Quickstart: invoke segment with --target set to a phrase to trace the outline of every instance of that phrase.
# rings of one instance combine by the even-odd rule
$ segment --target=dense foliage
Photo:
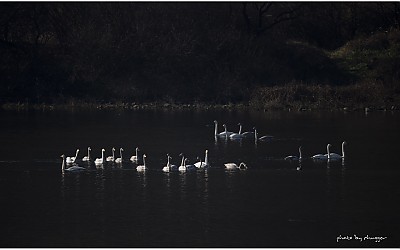
[[[215,103],[234,103],[247,102],[264,88],[293,84],[313,85],[317,84],[337,86],[365,82],[379,82],[392,88],[399,88],[399,45],[400,2],[307,2],[274,2],[240,3],[216,2],[190,3],[121,2],[1,2],[0,10],[0,102],[62,103],[72,99],[93,102],[147,102],[192,103],[196,102]],[[378,63],[383,69],[369,69]],[[373,41],[368,46],[360,41]],[[382,57],[380,51],[385,51],[387,56]]]

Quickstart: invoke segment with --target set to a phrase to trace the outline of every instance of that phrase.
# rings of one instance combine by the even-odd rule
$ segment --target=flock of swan
[[[79,149],[76,150],[75,156],[69,156],[61,155],[62,161],[62,171],[74,172],[86,170],[86,168],[78,165],[78,161],[89,163],[93,162],[96,166],[100,166],[106,163],[112,163],[121,164],[126,161],[123,157],[123,148],[119,148],[119,157],[116,157],[115,153],[116,149],[112,147],[112,155],[105,157],[105,149],[101,149],[101,158],[92,159],[90,152],[91,152],[91,147],[87,147],[87,155],[80,159],[78,157]],[[200,161],[193,164],[187,164],[188,160],[183,154],[180,154],[181,160],[180,166],[169,163],[172,158],[168,153],[167,155],[167,162],[161,171],[165,172],[182,171],[180,172],[192,171],[198,169],[205,169],[210,167],[208,156],[208,151],[206,148],[203,162],[200,158],[196,158]],[[219,133],[218,132],[218,122],[214,121],[215,126],[214,135],[216,137],[234,140],[239,140],[247,138],[254,138],[255,142],[260,141],[269,141],[275,138],[271,135],[266,135],[259,137],[255,127],[252,129],[255,131],[242,132],[242,126],[239,122],[239,129],[238,133],[230,132],[227,130],[227,126],[223,123],[224,131]],[[331,144],[327,144],[327,154],[322,153],[314,155],[310,158],[316,161],[330,161],[345,160],[345,149],[346,141],[342,141],[342,154],[339,154],[330,152]],[[137,165],[136,170],[140,172],[148,170],[146,166],[146,154],[143,154],[141,162],[139,164],[139,148],[136,146],[135,154],[130,157],[129,161]],[[225,163],[224,165],[226,169],[231,170],[238,169],[243,170],[247,169],[247,165],[243,161],[239,164],[233,163]],[[290,155],[284,158],[285,160],[292,161],[297,161],[301,162],[304,158],[302,156],[302,148],[300,145],[299,150],[299,155]]]

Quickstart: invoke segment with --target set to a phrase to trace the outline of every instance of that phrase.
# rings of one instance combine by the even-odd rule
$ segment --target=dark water
[[[0,247],[367,247],[400,247],[400,166],[398,162],[400,114],[388,112],[362,113],[297,113],[161,111],[35,112],[0,112],[0,200]],[[80,149],[79,159],[86,155],[87,146],[92,147],[92,157],[101,157],[101,147],[110,155],[112,147],[124,148],[125,158],[129,159],[137,145],[146,156],[149,169],[145,174],[137,172],[134,163],[125,163],[121,166],[108,164],[101,168],[89,166],[87,172],[62,174],[60,154],[74,156],[76,148]],[[267,142],[214,140],[214,119],[228,125],[229,130],[238,131],[237,122],[243,123],[245,132],[256,126],[260,135],[270,134],[275,136],[275,141]],[[173,157],[172,163],[180,165],[179,153],[184,153],[194,163],[197,156],[203,157],[205,148],[209,150],[211,168],[207,171],[168,174],[161,171],[166,162],[167,152]],[[290,163],[282,159],[289,154],[297,154],[298,146],[303,147],[303,157],[325,152],[327,143],[332,144],[332,151],[339,153],[342,140],[348,141],[346,162],[316,163],[309,159],[304,159],[298,172],[299,163]],[[244,161],[250,167],[244,171],[226,171],[222,163]],[[378,241],[372,237],[387,237]]]

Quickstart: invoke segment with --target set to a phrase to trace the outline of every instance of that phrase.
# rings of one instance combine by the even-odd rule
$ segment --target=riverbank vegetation
[[[93,108],[117,108],[169,107],[230,107],[234,106],[261,109],[329,109],[374,107],[388,109],[397,109],[400,105],[400,4],[396,2],[367,2],[299,3],[295,2],[217,3],[91,2],[5,2],[0,4],[0,104],[5,108],[77,106]]]

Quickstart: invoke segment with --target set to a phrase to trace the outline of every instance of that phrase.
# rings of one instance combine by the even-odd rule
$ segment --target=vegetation
[[[295,2],[219,3],[96,2],[1,2],[0,8],[0,104],[4,107],[24,107],[28,104],[44,107],[53,107],[59,105],[95,107],[123,107],[127,108],[144,107],[174,107],[186,103],[190,107],[217,105],[241,105],[264,109],[273,108],[333,108],[374,106],[379,107],[397,107],[400,103],[400,2],[369,2],[299,3]]]

